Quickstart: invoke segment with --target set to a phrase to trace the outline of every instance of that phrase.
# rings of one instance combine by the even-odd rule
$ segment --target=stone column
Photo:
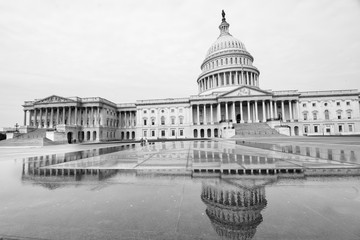
[[[197,125],[200,125],[200,113],[199,104],[197,104]]]
[[[68,113],[68,122],[67,120],[69,126],[70,124],[71,126],[71,114],[72,110],[71,112],[71,106],[69,106]]]
[[[40,108],[39,119],[39,123],[41,129],[42,127],[42,108]]]
[[[63,124],[65,124],[65,107],[63,107],[63,114],[62,118],[63,116],[62,123]]]
[[[299,101],[296,101],[296,105],[297,115],[297,120],[300,120],[300,114]]]
[[[281,100],[282,115],[282,121],[286,121],[285,115],[284,102],[285,101]]]
[[[262,106],[263,120],[261,121],[266,122],[266,118],[265,105],[265,100],[262,100]]]
[[[91,124],[90,124],[93,128],[94,126],[94,107],[91,107],[91,115],[90,120],[91,118],[90,122],[91,120]]]
[[[248,117],[248,121],[246,122],[251,123],[252,121],[251,122],[250,108],[250,101],[247,101],[247,107]]]
[[[59,107],[57,107],[56,110],[56,125],[60,124],[59,123]]]
[[[271,99],[270,101],[270,116],[272,120],[273,118],[273,103]]]
[[[255,122],[259,122],[258,115],[258,110],[257,101],[255,101]]]
[[[189,116],[190,120],[189,118],[189,124],[192,125],[193,125],[193,107],[194,106],[190,105],[189,110]]]
[[[97,109],[97,124],[95,125],[100,126],[101,117],[100,114],[100,106],[98,106]],[[120,113],[120,119],[121,117],[121,111]]]
[[[290,99],[289,101],[289,111],[290,121],[293,122],[293,118],[292,107],[292,103]]]
[[[26,113],[27,115],[27,110],[24,110],[24,126],[28,125],[27,124],[27,123],[26,119],[27,121],[26,117],[27,119]]]
[[[213,117],[213,104],[210,104],[210,120],[211,124],[214,124]]]
[[[38,122],[37,117],[38,119],[37,112],[38,112],[36,108],[33,110],[35,111],[34,114],[34,121],[35,127],[38,127]]]
[[[74,109],[75,113],[75,117],[74,122],[75,120],[75,125],[78,125],[78,117],[77,119],[78,109],[76,105]]]
[[[204,114],[203,119],[204,125],[207,124],[206,110],[206,104],[204,104],[204,111],[203,116]]]
[[[53,119],[54,115],[53,117],[54,112],[53,114],[54,110],[54,108],[51,108],[50,122],[50,127],[53,128],[54,126],[53,122],[55,121]]]
[[[217,122],[220,123],[221,119],[221,103],[218,103],[217,106]]]
[[[240,123],[244,123],[244,121],[243,108],[242,103],[244,102],[240,101]]]
[[[236,116],[235,112],[236,108],[235,110],[235,101],[233,101],[232,104],[232,122],[235,123],[236,123],[236,117],[235,114]]]
[[[275,99],[274,104],[275,119],[276,118],[278,117],[277,108],[277,102]]]
[[[228,102],[225,102],[225,119],[228,123]]]

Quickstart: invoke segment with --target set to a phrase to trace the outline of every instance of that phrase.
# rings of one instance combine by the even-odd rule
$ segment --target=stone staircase
[[[281,136],[285,136],[283,135],[278,133],[275,129],[271,128],[268,124],[264,123],[242,123],[238,124],[233,125],[235,129],[235,134],[234,138],[239,137],[262,137]]]
[[[36,129],[36,130],[26,133],[21,134],[17,136],[14,138],[0,141],[0,146],[39,146],[52,145],[53,143],[50,139],[46,138],[46,129]]]

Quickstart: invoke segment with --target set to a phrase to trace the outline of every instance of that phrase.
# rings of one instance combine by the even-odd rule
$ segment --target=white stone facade
[[[283,127],[288,127],[290,135],[341,135],[360,134],[360,119],[359,90],[320,91],[302,92],[295,90],[276,91],[264,90],[259,87],[259,78],[260,72],[253,64],[254,59],[246,49],[244,44],[229,33],[229,25],[223,17],[220,27],[220,36],[209,49],[201,67],[202,72],[197,80],[199,94],[188,98],[139,100],[134,103],[122,104],[116,104],[101,97],[89,98],[66,98],[55,96],[33,101],[26,101],[24,105],[24,126],[35,128],[55,129],[66,133],[69,139],[73,142],[142,139],[170,139],[220,137],[228,137],[235,132],[228,129],[233,129],[234,123],[266,123],[270,126],[274,127],[275,122]]]

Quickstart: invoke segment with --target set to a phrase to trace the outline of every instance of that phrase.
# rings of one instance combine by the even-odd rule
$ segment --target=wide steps
[[[234,124],[235,132],[235,136],[233,137],[243,137],[264,136],[268,137],[269,136],[282,136],[277,131],[265,123],[245,123],[241,124]]]

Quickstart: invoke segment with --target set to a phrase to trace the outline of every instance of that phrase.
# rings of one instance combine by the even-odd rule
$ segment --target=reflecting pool
[[[282,149],[280,144],[261,145],[232,141],[180,141],[178,142],[161,142],[145,146],[137,144],[119,144],[108,146],[98,144],[82,149],[53,153],[39,154],[26,157],[0,160],[0,238],[9,239],[360,239],[360,178],[356,172],[359,168],[358,155],[358,146],[344,148],[345,160],[338,159],[333,155],[331,160],[321,153],[319,157],[308,153],[304,144],[292,144],[291,151]],[[355,156],[351,159],[351,150]],[[322,171],[329,168],[334,171]],[[334,153],[340,149],[333,148]]]

